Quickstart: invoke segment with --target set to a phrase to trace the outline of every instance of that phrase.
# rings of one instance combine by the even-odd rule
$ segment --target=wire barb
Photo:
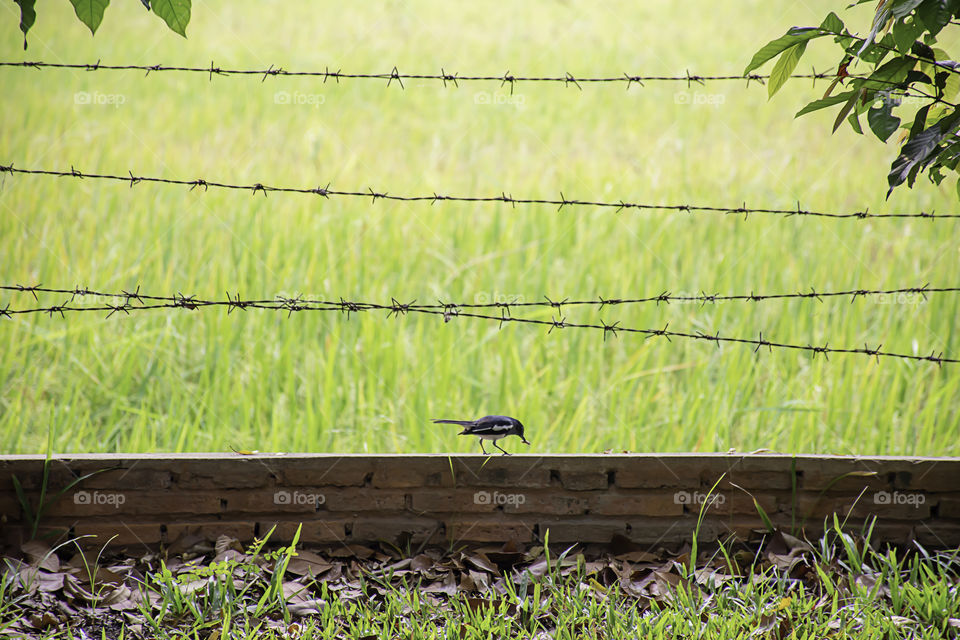
[[[430,194],[394,195],[368,187],[365,191],[336,191],[328,188],[284,186],[269,185],[261,182],[246,185],[208,180],[201,178],[191,180],[153,176],[138,176],[128,169],[125,175],[83,172],[71,166],[70,170],[18,169],[11,165],[0,165],[0,172],[25,175],[118,181],[132,185],[142,182],[189,187],[191,191],[197,187],[233,190],[250,190],[254,194],[261,192],[266,196],[268,192],[345,197],[372,197],[374,202],[379,199],[401,202],[428,202],[432,204],[439,200],[454,202],[479,203],[505,202],[511,204],[515,209],[517,205],[549,205],[558,206],[558,212],[567,206],[608,208],[618,213],[625,209],[634,209],[638,211],[653,211],[699,213],[742,214],[747,221],[750,214],[764,214],[790,217],[796,215],[840,219],[889,218],[919,218],[960,219],[960,213],[935,214],[931,213],[887,213],[816,211],[799,209],[749,208],[746,203],[734,208],[711,204],[656,204],[633,202],[622,199],[608,201],[567,199],[561,190],[559,199],[529,197],[515,198],[502,190],[499,196],[453,195],[439,196],[436,190]]]
[[[180,309],[195,310],[207,307],[226,307],[229,315],[234,309],[257,309],[287,312],[288,319],[296,311],[337,311],[348,314],[363,311],[383,311],[390,317],[415,313],[441,316],[445,322],[460,317],[496,322],[499,329],[509,322],[543,326],[551,333],[556,329],[590,329],[602,331],[604,340],[609,333],[618,338],[621,332],[643,335],[645,339],[662,336],[672,343],[674,337],[713,342],[719,349],[724,342],[750,345],[756,354],[765,345],[771,353],[774,348],[807,351],[815,358],[819,354],[861,354],[879,361],[880,356],[908,360],[933,362],[942,367],[943,363],[960,364],[960,359],[946,358],[942,352],[931,351],[929,355],[908,354],[882,351],[882,343],[873,349],[866,343],[860,348],[831,347],[828,341],[821,346],[776,342],[764,337],[761,331],[757,339],[721,336],[719,331],[712,334],[699,330],[691,332],[669,330],[669,322],[661,329],[625,327],[618,321],[611,323],[569,322],[563,314],[564,307],[616,305],[699,300],[703,303],[724,300],[750,302],[779,299],[816,299],[822,303],[826,297],[852,297],[910,292],[924,296],[947,292],[959,293],[960,287],[931,287],[927,285],[889,290],[854,289],[845,291],[800,293],[719,295],[702,293],[696,296],[673,296],[667,292],[643,298],[606,298],[602,296],[587,300],[554,300],[547,296],[541,301],[494,301],[483,303],[453,303],[439,300],[434,304],[401,303],[394,297],[389,304],[349,301],[341,297],[338,301],[303,299],[302,295],[259,300],[242,300],[240,294],[227,292],[226,299],[201,299],[194,295],[187,296],[179,292],[171,296],[160,296],[141,293],[139,284],[133,292],[106,293],[79,286],[68,288],[0,284],[0,290],[31,294],[37,302],[39,293],[71,296],[61,304],[14,310],[9,303],[0,311],[0,317],[10,318],[18,314],[44,313],[65,318],[66,313],[99,311],[108,312],[106,317],[163,309]],[[555,312],[550,320],[514,316],[512,310],[519,307],[549,307]],[[119,299],[119,303],[84,306],[67,306],[76,299],[85,296]],[[480,313],[481,309],[499,309],[499,315]]]

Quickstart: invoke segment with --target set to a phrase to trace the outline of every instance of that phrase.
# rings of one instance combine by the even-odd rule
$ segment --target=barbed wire
[[[422,80],[441,82],[445,87],[449,85],[458,86],[460,82],[499,82],[501,87],[508,84],[512,87],[518,82],[545,83],[558,83],[582,89],[582,84],[625,83],[628,89],[634,83],[642,86],[647,82],[684,82],[689,87],[711,81],[737,81],[765,83],[771,76],[762,74],[691,74],[688,69],[684,75],[646,75],[625,73],[612,76],[577,76],[565,71],[563,75],[516,75],[508,71],[501,75],[448,73],[443,67],[440,73],[400,73],[396,65],[387,73],[344,72],[341,68],[333,71],[328,66],[323,70],[288,70],[271,64],[265,69],[240,69],[219,67],[213,62],[207,67],[169,65],[103,64],[99,60],[95,63],[54,63],[42,61],[0,61],[0,67],[15,67],[35,69],[68,69],[88,71],[142,71],[146,74],[163,72],[199,73],[208,74],[210,81],[215,76],[260,76],[262,82],[271,77],[283,76],[294,77],[320,77],[325,84],[328,80],[363,80],[386,81],[388,87],[396,81],[401,88],[405,88],[403,81]],[[817,72],[814,68],[810,74],[795,74],[790,77],[817,80],[833,78],[837,74],[829,72]]]
[[[625,209],[734,214],[743,214],[746,218],[751,214],[762,214],[792,216],[807,216],[840,219],[901,218],[952,219],[960,218],[960,213],[937,214],[933,212],[901,213],[870,213],[868,209],[852,212],[840,212],[818,211],[803,209],[798,201],[796,209],[760,208],[747,207],[745,202],[739,207],[725,207],[714,205],[676,204],[661,205],[625,201],[603,201],[568,199],[561,190],[560,199],[526,197],[516,198],[503,191],[498,196],[475,196],[443,195],[436,193],[420,195],[395,195],[368,187],[366,191],[330,189],[330,182],[324,187],[288,187],[267,185],[261,182],[250,184],[237,184],[199,178],[191,180],[137,175],[128,170],[128,175],[97,173],[86,173],[71,166],[71,170],[24,169],[16,168],[12,163],[7,165],[0,164],[0,173],[115,181],[129,184],[130,188],[139,183],[155,183],[190,187],[190,191],[201,186],[205,191],[211,188],[245,191],[266,196],[270,193],[291,193],[317,195],[325,198],[338,197],[371,198],[374,204],[378,200],[409,202],[427,202],[504,203],[513,205],[542,205],[557,206],[558,213],[565,207],[586,206],[615,209],[617,213]]]
[[[709,294],[705,292],[695,295],[675,295],[665,291],[657,295],[637,298],[606,298],[599,296],[595,299],[570,299],[554,300],[544,295],[544,300],[528,301],[498,301],[469,303],[461,302],[449,303],[439,300],[434,304],[410,304],[410,308],[424,309],[473,308],[490,308],[510,310],[514,308],[539,307],[550,307],[560,311],[565,306],[595,306],[602,310],[606,306],[615,306],[648,303],[660,304],[700,302],[702,306],[706,304],[731,301],[754,302],[793,299],[815,299],[822,303],[824,298],[849,297],[852,304],[859,297],[895,295],[920,295],[925,302],[929,293],[960,293],[960,287],[931,287],[928,283],[921,286],[886,289],[853,289],[819,292],[813,287],[808,291],[766,294]],[[168,302],[176,302],[177,296],[156,296],[139,294],[139,285],[135,293],[123,292],[100,292],[77,286],[72,289],[44,287],[40,284],[30,286],[17,284],[13,285],[0,285],[0,290],[31,294],[38,301],[37,292],[71,296],[68,302],[72,303],[78,297],[96,297],[124,299],[128,302],[132,299]],[[340,301],[299,298],[300,302],[318,305],[340,305]],[[274,303],[276,299],[246,301],[250,303]],[[222,306],[231,304],[228,300],[219,302]]]
[[[323,84],[332,79],[338,83],[342,80],[367,80],[386,81],[388,87],[395,82],[404,90],[403,80],[421,80],[442,82],[443,86],[459,87],[459,82],[499,82],[501,88],[509,83],[511,95],[518,82],[543,83],[558,83],[583,89],[582,84],[598,84],[625,83],[628,90],[635,83],[643,87],[648,82],[671,82],[686,83],[689,90],[695,83],[702,86],[709,81],[744,81],[748,87],[753,82],[763,86],[770,76],[763,74],[721,74],[717,75],[691,74],[688,69],[684,75],[641,75],[625,73],[614,76],[575,76],[569,72],[555,76],[528,76],[511,74],[509,70],[502,75],[448,73],[442,68],[439,74],[420,73],[414,74],[401,74],[395,65],[389,73],[371,73],[332,71],[328,67],[321,71],[289,71],[271,64],[265,69],[233,69],[216,66],[213,62],[207,67],[166,65],[102,64],[99,60],[95,63],[53,63],[41,61],[0,61],[0,67],[43,69],[67,69],[89,71],[121,71],[125,70],[144,71],[146,76],[155,72],[205,73],[211,81],[214,75],[226,77],[237,76],[261,76],[261,81],[277,76],[302,77],[323,77]],[[890,93],[898,98],[925,98],[951,106],[957,106],[933,95],[918,90],[914,93],[904,90]],[[815,87],[817,80],[836,78],[835,72],[817,72],[814,67],[809,74],[792,74],[791,78],[812,80]],[[847,74],[845,78],[866,78],[868,74]],[[874,80],[896,87],[899,83],[882,80]]]
[[[719,348],[722,342],[753,346],[755,354],[763,347],[804,351],[827,358],[829,354],[859,354],[875,357],[878,363],[880,357],[934,362],[938,365],[960,363],[960,359],[950,358],[934,351],[926,356],[883,351],[881,344],[874,348],[865,343],[863,348],[830,347],[828,342],[821,346],[786,343],[765,339],[761,331],[757,339],[721,336],[719,331],[713,334],[698,331],[694,333],[669,330],[669,322],[661,329],[636,328],[620,326],[620,322],[580,323],[567,322],[561,308],[571,302],[547,300],[547,304],[557,309],[557,317],[547,320],[512,316],[500,303],[491,303],[484,306],[500,306],[501,315],[490,315],[461,310],[472,305],[439,302],[435,305],[416,305],[416,300],[402,304],[394,298],[390,304],[350,301],[342,298],[338,301],[305,300],[301,297],[278,297],[272,300],[242,300],[239,293],[226,295],[226,300],[201,299],[180,293],[170,296],[159,296],[140,293],[139,285],[134,292],[124,291],[118,294],[105,294],[79,288],[73,290],[5,285],[0,288],[31,293],[38,302],[37,292],[57,292],[72,295],[70,299],[59,305],[25,309],[11,309],[9,305],[0,310],[0,318],[23,314],[45,313],[52,317],[58,313],[64,319],[67,312],[108,312],[106,318],[121,314],[171,308],[190,310],[224,306],[229,314],[236,310],[244,311],[249,308],[286,312],[288,318],[300,311],[334,311],[348,314],[369,311],[386,311],[388,317],[416,313],[441,316],[445,323],[457,318],[469,318],[497,322],[502,329],[503,323],[517,323],[548,327],[548,334],[563,328],[601,330],[605,341],[608,335],[616,337],[620,332],[650,337],[680,338],[713,342]],[[122,304],[81,307],[68,306],[78,296],[95,295],[124,299]],[[936,290],[925,287],[908,289],[915,292],[931,293]],[[606,305],[612,301],[595,301]]]

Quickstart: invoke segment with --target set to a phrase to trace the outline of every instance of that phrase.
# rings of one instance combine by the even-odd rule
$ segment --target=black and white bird
[[[458,435],[473,435],[479,437],[482,451],[487,454],[483,444],[483,440],[492,440],[495,447],[502,451],[504,455],[510,455],[496,443],[500,439],[512,435],[519,436],[524,444],[531,444],[524,438],[524,425],[518,420],[511,417],[499,415],[491,415],[474,420],[460,420],[438,419],[433,420],[434,423],[455,424],[465,427]]]

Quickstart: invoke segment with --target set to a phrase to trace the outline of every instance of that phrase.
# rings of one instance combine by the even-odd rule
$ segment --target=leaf
[[[109,0],[70,0],[74,7],[77,16],[90,30],[93,36],[102,21],[105,9],[109,4]]]
[[[820,29],[836,33],[841,33],[844,29],[844,23],[835,13],[831,11],[820,25]]]
[[[916,133],[912,130],[910,138],[902,148],[900,154],[891,165],[891,170],[887,177],[889,186],[887,197],[892,193],[893,188],[901,184],[910,177],[911,186],[917,172],[932,161],[934,153],[938,151],[938,146],[945,136],[952,134],[960,121],[960,109],[956,109],[921,132]]]
[[[772,97],[785,83],[789,78],[796,67],[806,48],[807,42],[804,41],[786,50],[781,56],[772,70],[768,85],[768,99]]]
[[[908,15],[917,7],[926,0],[899,0],[893,3],[893,7],[891,9],[891,13],[894,18],[902,18]]]
[[[152,5],[153,12],[164,20],[170,29],[186,38],[186,28],[189,22],[191,13],[191,0],[153,0]]]
[[[888,90],[900,84],[907,76],[909,72],[916,63],[916,60],[908,57],[897,57],[878,67],[868,78],[855,81],[859,87],[875,91],[882,90]]]
[[[753,57],[744,71],[743,75],[747,75],[752,71],[788,49],[800,43],[829,34],[821,32],[818,28],[810,28],[810,30],[799,33],[789,34],[785,35],[770,42],[759,50]]]
[[[855,94],[855,90],[850,90],[840,94],[814,101],[808,104],[795,114],[795,118],[807,114],[848,100]]]
[[[856,133],[862,135],[863,131],[859,121],[859,115],[856,110],[851,113],[847,119],[848,122]]]
[[[776,530],[770,518],[766,512],[761,506],[755,497],[752,494],[751,496],[754,506],[757,511],[767,530],[767,531],[772,532]]]
[[[36,18],[35,5],[36,0],[13,0],[20,7],[21,15],[19,26],[24,35],[24,42],[23,49],[27,50],[27,44],[26,35],[35,22]]]
[[[920,20],[914,19],[908,23],[903,19],[896,21],[892,29],[893,37],[898,51],[903,54],[907,54],[915,41],[924,30],[924,26]]]
[[[853,94],[844,105],[841,109],[833,125],[832,132],[837,130],[844,119],[848,115],[855,105],[857,100],[860,96],[860,91],[853,91]]]
[[[889,5],[891,3],[882,0],[879,4],[872,23],[871,31],[865,39],[856,54],[859,58],[868,47],[874,43],[874,40],[879,31],[885,26],[890,19],[891,13]]]
[[[894,102],[890,97],[886,97],[880,107],[872,107],[867,114],[867,118],[870,128],[881,141],[886,142],[889,138],[899,127],[901,122],[900,118],[892,115],[892,110],[894,106]]]
[[[916,16],[923,24],[926,29],[932,36],[936,36],[949,22],[951,18],[951,13],[949,5],[949,0],[928,0],[918,7]]]

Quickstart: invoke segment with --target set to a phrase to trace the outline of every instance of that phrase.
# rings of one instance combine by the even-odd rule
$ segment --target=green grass
[[[960,387],[954,367],[852,356],[817,357],[789,351],[754,354],[751,348],[623,335],[605,342],[596,331],[561,331],[415,316],[284,314],[250,311],[159,312],[104,321],[100,315],[21,316],[0,323],[0,452],[43,452],[51,428],[54,451],[169,451],[241,449],[350,452],[472,451],[477,445],[428,420],[507,412],[528,424],[534,452],[719,450],[768,448],[796,452],[957,455],[960,450]],[[443,89],[438,83],[327,82],[300,78],[213,78],[199,75],[2,69],[4,126],[0,131],[0,161],[24,168],[60,168],[271,184],[412,193],[495,194],[730,205],[885,211],[956,211],[953,187],[900,189],[885,203],[885,174],[897,148],[844,129],[830,136],[831,112],[794,120],[792,114],[827,87],[793,80],[768,104],[764,88],[731,81],[699,87],[662,83],[576,87],[518,83],[522,106],[477,104],[477,93],[507,95],[496,82]],[[5,175],[0,193],[0,282],[192,294],[203,297],[303,295],[376,301],[583,298],[712,292],[733,293],[956,285],[957,224],[946,221],[850,221],[567,209],[429,204],[237,193]],[[689,6],[659,0],[640,3],[533,2],[513,5],[422,2],[331,5],[241,2],[196,6],[185,41],[134,2],[112,5],[96,38],[63,6],[44,7],[23,53],[13,2],[0,8],[0,59],[231,66],[417,72],[606,75],[739,73],[759,47],[792,25],[818,24],[835,3],[728,2]],[[905,304],[866,299],[607,308],[601,318],[628,326],[696,331],[798,343],[956,355],[957,296],[943,294]],[[838,59],[827,44],[812,46],[800,69],[832,67]],[[323,97],[319,106],[275,104],[278,91]],[[77,92],[124,97],[120,106],[75,104]],[[677,92],[724,97],[719,107],[678,103]],[[842,14],[850,26],[868,24],[870,6]],[[30,307],[31,296],[3,293],[0,306]],[[597,312],[568,309],[567,321],[598,321]]]
[[[86,564],[71,583],[84,585],[69,617],[43,633],[34,632],[30,638],[255,638],[502,638],[736,638],[757,636],[775,638],[956,638],[960,615],[956,552],[931,554],[920,548],[908,553],[874,550],[866,539],[839,533],[835,527],[814,546],[798,542],[791,554],[722,548],[698,557],[696,573],[677,562],[633,564],[610,557],[588,557],[571,548],[558,555],[543,547],[530,552],[516,569],[489,578],[492,587],[449,594],[429,593],[423,589],[448,572],[467,574],[462,560],[471,554],[441,555],[427,571],[385,571],[397,560],[385,554],[379,562],[351,560],[342,578],[300,576],[285,571],[297,545],[267,552],[261,540],[244,553],[219,561],[208,560],[212,553],[184,561],[170,557],[174,570],[154,556],[132,560],[121,570],[127,578],[108,573],[104,583],[94,564]],[[30,597],[37,589],[38,574],[7,572],[0,575],[0,630],[15,638],[38,606]],[[83,598],[93,601],[110,600],[118,610],[101,608],[95,616]]]

